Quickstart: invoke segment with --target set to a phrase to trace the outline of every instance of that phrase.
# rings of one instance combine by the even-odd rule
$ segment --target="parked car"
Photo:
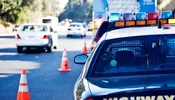
[[[67,37],[71,37],[76,36],[85,37],[86,35],[86,29],[84,25],[82,24],[84,23],[74,22],[72,23],[71,23],[67,31]]]
[[[30,48],[45,49],[49,52],[52,52],[52,49],[55,48],[56,50],[57,46],[58,40],[57,42],[58,36],[56,32],[55,33],[52,27],[50,25],[46,24],[35,24],[31,23],[33,24],[23,24],[20,29],[16,35],[16,41],[17,51],[18,53],[22,53],[24,47],[30,49]]]

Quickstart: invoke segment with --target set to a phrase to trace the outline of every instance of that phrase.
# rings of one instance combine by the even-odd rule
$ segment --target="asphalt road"
[[[80,53],[84,45],[84,40],[81,38],[74,38],[68,39],[64,36],[59,36],[58,43],[59,48],[51,53],[41,52],[32,51],[23,53],[22,54],[18,54],[16,50],[14,36],[0,36],[0,100],[14,100],[16,99],[18,90],[20,77],[21,69],[27,69],[27,78],[30,95],[31,100],[73,100],[73,87],[76,80],[81,72],[83,65],[80,65],[74,64],[73,60],[74,56]],[[69,65],[71,72],[62,72],[58,71],[61,65],[61,61],[63,50],[65,47],[67,50]],[[91,39],[91,33],[88,33],[88,35],[86,39],[87,47],[90,47]]]

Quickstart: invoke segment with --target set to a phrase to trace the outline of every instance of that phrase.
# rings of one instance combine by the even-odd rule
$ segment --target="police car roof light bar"
[[[114,23],[114,27],[117,28],[123,28],[130,27],[145,26],[156,26],[160,27],[165,24],[175,24],[175,18],[171,18],[169,19],[154,19],[140,20],[135,20],[121,21],[115,21]]]

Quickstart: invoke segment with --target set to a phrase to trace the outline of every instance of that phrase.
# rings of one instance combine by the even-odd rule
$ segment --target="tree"
[[[20,9],[20,5],[22,4],[22,0],[0,0],[0,10],[1,8],[0,13],[1,19],[8,21],[10,21],[14,22],[16,18],[16,16]]]
[[[58,16],[59,12],[57,11],[59,11],[59,7],[55,5],[59,5],[58,1],[57,3],[56,0],[43,0],[43,4],[42,11],[44,16],[50,15],[53,16]]]
[[[39,19],[43,16],[51,15],[52,16],[58,16],[60,12],[59,11],[60,8],[58,6],[59,2],[55,0],[0,0],[0,12],[1,20],[8,21],[6,22],[18,23],[22,23],[26,22],[30,20],[30,21],[34,21]]]
[[[87,2],[81,2],[84,0],[69,0],[69,1],[66,7],[65,8],[65,9],[60,15],[59,17],[61,21],[62,20],[67,19],[65,18],[72,19],[74,21],[78,21],[91,20],[92,18],[92,4],[91,4]]]

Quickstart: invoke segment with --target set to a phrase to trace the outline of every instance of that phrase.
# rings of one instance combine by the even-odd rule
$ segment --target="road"
[[[0,36],[0,100],[14,100],[16,99],[18,90],[20,77],[21,69],[27,69],[27,78],[30,95],[31,100],[73,100],[73,87],[76,80],[81,72],[83,65],[80,65],[74,64],[73,60],[74,56],[80,53],[84,45],[84,40],[81,38],[76,38],[68,39],[64,36],[59,36],[58,43],[59,48],[51,53],[39,52],[26,52],[21,54],[17,54],[15,43],[14,36]],[[62,72],[58,71],[61,65],[61,61],[63,50],[65,47],[67,50],[69,65],[71,72]],[[91,39],[91,35],[89,32],[89,34],[86,38],[87,47],[90,47]]]

